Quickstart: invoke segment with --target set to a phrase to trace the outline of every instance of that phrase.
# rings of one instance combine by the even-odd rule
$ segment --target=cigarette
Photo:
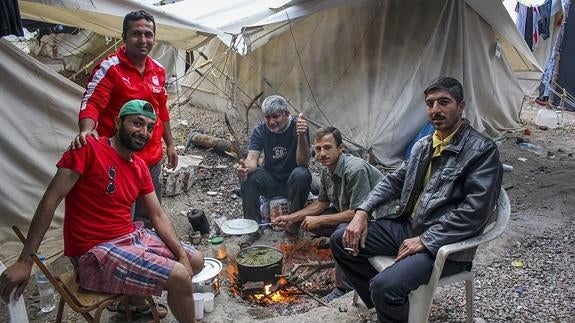
[[[343,249],[351,253],[355,251],[353,248],[350,248],[346,247]]]

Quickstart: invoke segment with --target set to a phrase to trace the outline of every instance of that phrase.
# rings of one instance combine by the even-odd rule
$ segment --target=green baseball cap
[[[156,120],[156,115],[153,106],[148,102],[144,100],[135,99],[127,102],[123,105],[119,113],[119,117],[127,115],[142,115],[151,119]]]

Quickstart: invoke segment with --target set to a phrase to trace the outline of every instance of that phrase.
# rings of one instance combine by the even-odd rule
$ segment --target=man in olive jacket
[[[424,91],[428,117],[435,129],[434,134],[421,139],[415,144],[409,159],[394,172],[381,180],[357,209],[349,225],[334,232],[330,243],[334,257],[365,304],[370,308],[376,306],[379,322],[407,322],[409,309],[408,294],[429,281],[436,255],[440,247],[481,234],[486,226],[493,220],[492,216],[501,186],[502,168],[497,147],[494,142],[475,131],[461,115],[465,106],[462,84],[453,78],[443,77],[437,80]],[[475,254],[475,249],[452,254],[445,263],[442,275],[450,275],[469,268]],[[395,198],[401,198],[398,213],[368,223],[371,212],[378,206]],[[379,274],[371,265],[367,259],[377,255],[396,256],[395,263]]]

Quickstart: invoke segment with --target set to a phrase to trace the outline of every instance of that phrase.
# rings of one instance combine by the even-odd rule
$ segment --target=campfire
[[[288,286],[289,282],[284,278],[280,277],[276,283],[272,284],[268,284],[263,286],[263,293],[257,293],[259,292],[251,293],[247,287],[244,283],[244,292],[246,297],[251,301],[258,304],[270,305],[276,303],[290,303],[298,301],[298,294],[302,294],[294,287]],[[257,290],[260,291],[259,287]]]
[[[282,265],[278,272],[271,277],[268,273],[257,273],[253,275],[239,273],[247,268],[237,268],[246,265],[238,264],[238,259],[231,259],[222,273],[223,278],[229,283],[231,293],[237,297],[259,305],[267,306],[277,304],[289,304],[298,303],[310,297],[323,305],[328,306],[315,295],[306,290],[303,286],[307,282],[314,286],[319,284],[307,281],[314,275],[324,269],[330,268],[334,266],[329,248],[318,248],[307,239],[296,243],[281,243],[278,248],[266,247],[281,251],[284,256]],[[266,277],[266,279],[254,281],[253,277]],[[259,270],[259,268],[248,268],[250,270]],[[249,276],[250,280],[244,278]],[[263,248],[266,246],[257,246]]]

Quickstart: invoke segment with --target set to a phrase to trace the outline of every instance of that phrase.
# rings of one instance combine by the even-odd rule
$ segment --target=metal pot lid
[[[258,224],[255,220],[247,219],[233,219],[231,220],[227,220],[222,223],[221,229],[223,233],[230,235],[239,235],[248,234],[256,232],[259,228]]]
[[[217,276],[221,272],[222,268],[222,263],[218,260],[214,258],[204,258],[204,266],[201,272],[196,275],[192,279],[192,283],[197,283],[209,280]]]

